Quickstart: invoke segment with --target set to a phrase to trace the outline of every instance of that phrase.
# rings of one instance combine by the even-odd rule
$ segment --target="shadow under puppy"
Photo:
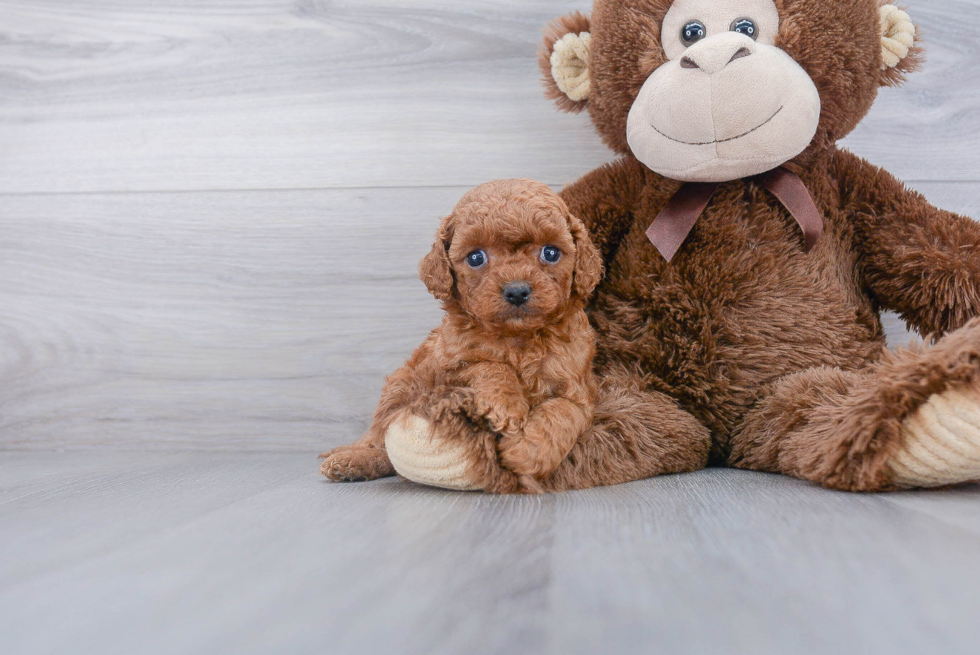
[[[502,180],[485,184],[467,192],[440,226],[432,250],[420,263],[420,277],[445,310],[444,319],[406,363],[387,379],[369,431],[358,442],[323,454],[322,474],[335,481],[367,480],[395,474],[430,485],[457,489],[478,488],[497,493],[541,491],[539,481],[557,468],[592,421],[597,389],[591,368],[596,342],[583,306],[601,277],[601,260],[582,223],[570,213],[564,201],[543,184],[530,180]],[[456,435],[466,450],[481,450],[480,456],[460,457],[460,442],[440,452],[414,424],[442,423],[441,434]],[[398,439],[385,439],[393,429],[398,432]]]

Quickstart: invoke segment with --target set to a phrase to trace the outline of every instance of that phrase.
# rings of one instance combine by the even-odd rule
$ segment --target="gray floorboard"
[[[0,481],[12,470],[19,476],[20,493],[0,495],[0,629],[7,653],[391,652],[396,653],[598,652],[771,653],[976,653],[980,540],[975,519],[966,527],[904,503],[905,496],[858,496],[823,490],[785,477],[717,469],[589,491],[537,497],[492,497],[425,489],[399,479],[354,485],[331,484],[318,477],[315,458],[300,454],[218,453],[114,454],[116,472],[105,472],[101,453],[9,453],[0,455]],[[980,487],[973,485],[920,498],[934,507],[957,501],[964,510],[980,501]],[[32,466],[37,480],[24,479],[26,466]]]

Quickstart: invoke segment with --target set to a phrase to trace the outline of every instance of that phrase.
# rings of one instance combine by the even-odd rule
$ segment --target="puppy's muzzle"
[[[521,306],[528,302],[531,295],[532,289],[530,285],[526,282],[513,282],[505,285],[502,291],[504,297],[507,302],[515,306]]]

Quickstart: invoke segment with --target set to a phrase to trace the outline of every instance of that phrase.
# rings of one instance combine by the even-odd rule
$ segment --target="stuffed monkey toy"
[[[598,335],[594,369],[601,385],[592,423],[554,473],[540,483],[545,490],[586,488],[718,465],[781,473],[845,491],[880,491],[941,486],[980,479],[980,319],[980,223],[934,207],[887,172],[835,146],[867,115],[881,86],[896,86],[921,63],[915,27],[906,12],[884,0],[596,0],[590,16],[574,13],[556,21],[547,33],[541,59],[548,94],[564,111],[588,111],[597,132],[621,158],[585,176],[561,192],[572,213],[584,222],[605,263],[605,274],[589,303],[590,320]],[[350,456],[361,479],[394,473],[384,445],[410,444],[423,459],[430,451],[445,459],[459,425],[441,424],[420,408],[393,423],[382,443],[359,443]],[[923,347],[887,352],[879,311],[892,309],[927,339]],[[465,486],[493,491],[493,452],[483,452]],[[437,468],[415,481],[447,487]]]

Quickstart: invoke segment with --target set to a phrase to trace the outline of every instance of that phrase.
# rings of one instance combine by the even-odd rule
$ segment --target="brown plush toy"
[[[554,490],[605,485],[718,464],[791,475],[839,490],[869,491],[938,486],[980,479],[980,319],[980,224],[934,207],[884,171],[835,146],[868,112],[881,86],[897,85],[920,64],[914,26],[905,11],[879,0],[596,0],[591,17],[575,13],[554,23],[541,58],[549,95],[570,112],[587,109],[603,140],[622,157],[563,190],[562,197],[586,225],[605,262],[606,272],[589,309],[599,342],[594,366],[601,383],[593,424],[542,486]],[[933,338],[923,348],[886,352],[879,313],[883,308],[897,311],[914,329]],[[430,443],[452,445],[457,436],[421,409],[411,417]],[[485,454],[459,451],[470,472],[491,471],[500,465]],[[385,451],[361,452],[365,473],[384,469]],[[495,491],[493,475],[474,473],[467,486]],[[404,435],[388,432],[389,445]]]

